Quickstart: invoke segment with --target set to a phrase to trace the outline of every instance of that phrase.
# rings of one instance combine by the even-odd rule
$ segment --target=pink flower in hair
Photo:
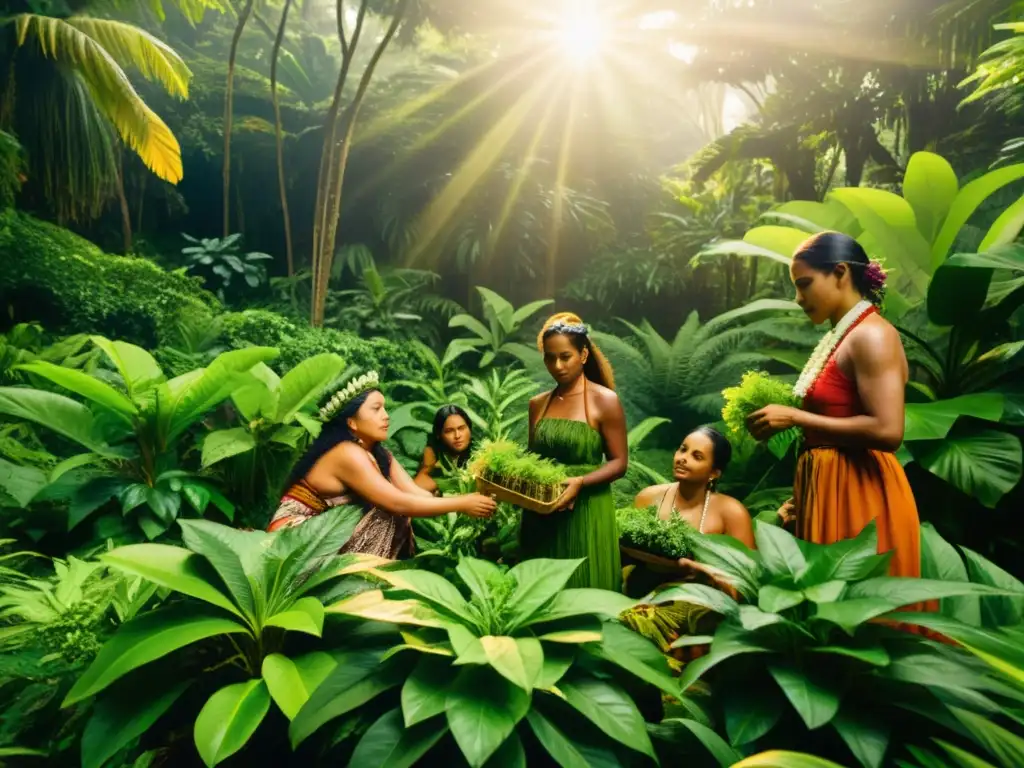
[[[879,262],[875,261],[870,261],[864,272],[865,277],[872,293],[878,293],[884,286],[888,275]]]

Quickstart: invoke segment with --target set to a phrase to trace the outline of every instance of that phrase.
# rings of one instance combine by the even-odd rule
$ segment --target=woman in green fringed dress
[[[614,503],[610,483],[625,474],[628,462],[627,430],[622,406],[615,392],[612,368],[588,336],[588,330],[576,315],[562,312],[547,320],[537,340],[556,388],[530,400],[530,450],[568,466],[572,476],[555,512],[545,515],[523,510],[520,539],[523,558],[586,558],[567,586],[619,590],[621,585],[621,565]]]

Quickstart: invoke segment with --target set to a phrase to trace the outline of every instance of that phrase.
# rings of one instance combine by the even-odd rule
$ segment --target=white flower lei
[[[325,422],[329,421],[351,400],[356,396],[369,389],[377,388],[379,384],[379,377],[376,371],[371,371],[349,382],[347,386],[337,392],[320,410],[319,415],[321,420]]]
[[[813,351],[793,388],[793,392],[798,398],[803,399],[814,385],[824,369],[835,350],[853,324],[857,322],[863,315],[873,307],[872,303],[866,300],[862,300],[852,307],[831,330],[823,336]]]

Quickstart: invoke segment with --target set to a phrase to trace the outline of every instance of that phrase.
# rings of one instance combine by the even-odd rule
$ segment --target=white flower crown
[[[588,326],[582,323],[568,323],[564,321],[556,321],[549,326],[545,331],[545,335],[554,334],[567,334],[588,335],[590,330]]]
[[[329,421],[350,401],[367,390],[379,388],[379,377],[377,371],[371,371],[352,380],[343,388],[335,393],[319,412],[320,419],[325,422]]]

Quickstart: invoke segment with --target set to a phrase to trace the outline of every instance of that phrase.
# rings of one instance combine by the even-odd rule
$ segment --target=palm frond
[[[188,99],[188,89],[192,74],[189,68],[176,52],[163,42],[139,27],[120,21],[87,17],[70,17],[66,22],[100,44],[121,68],[132,67],[148,80],[162,85],[170,95],[180,99]]]
[[[98,108],[112,123],[124,141],[158,177],[175,184],[182,178],[182,164],[180,146],[170,129],[145,103],[134,89],[124,71],[102,44],[66,20],[29,14],[15,16],[18,46],[24,46],[31,35],[44,56],[74,69],[84,80]]]

